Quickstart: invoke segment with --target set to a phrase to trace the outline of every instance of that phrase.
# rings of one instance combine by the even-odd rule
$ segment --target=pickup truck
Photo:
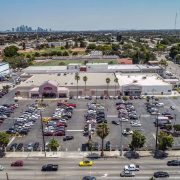
[[[139,165],[131,164],[127,165],[125,165],[124,170],[125,171],[139,171],[140,169],[139,170]]]
[[[43,164],[41,171],[57,171],[58,169],[58,165],[48,164],[44,165]]]

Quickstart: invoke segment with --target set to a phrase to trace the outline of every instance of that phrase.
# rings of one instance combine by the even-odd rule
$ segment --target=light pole
[[[123,142],[122,131],[122,120],[119,119],[120,125],[120,134],[121,132],[120,137],[120,156],[124,155],[123,154],[123,144],[122,140]]]
[[[158,137],[159,123],[159,116],[158,112],[159,114],[159,110],[157,113],[156,126],[156,143],[155,148],[157,152],[158,149]]]
[[[42,116],[42,112],[40,110],[40,114],[41,128],[43,140],[43,144],[44,154],[46,158],[46,154],[45,143],[45,139],[44,135],[43,124],[42,120],[43,120]]]

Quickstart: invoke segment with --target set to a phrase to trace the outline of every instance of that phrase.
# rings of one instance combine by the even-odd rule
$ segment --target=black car
[[[72,136],[65,136],[63,139],[63,141],[66,141],[74,139],[74,137]]]
[[[17,147],[17,150],[22,150],[23,146],[23,143],[19,143]]]
[[[10,147],[10,150],[16,150],[18,145],[17,143],[13,143]]]
[[[110,141],[107,141],[105,146],[107,151],[110,151],[111,145]]]
[[[114,120],[110,122],[115,125],[119,125],[120,123],[117,121]]]
[[[58,165],[48,164],[44,165],[43,164],[41,171],[57,171],[58,169]]]
[[[82,180],[96,180],[96,178],[92,176],[84,176]]]
[[[168,177],[169,177],[169,174],[167,172],[161,171],[157,171],[159,172],[155,172],[154,175],[155,178]]]
[[[168,161],[167,164],[169,166],[180,166],[180,161],[178,160],[170,160],[172,161]]]
[[[33,146],[33,150],[36,151],[38,150],[39,146],[39,142],[35,142]]]

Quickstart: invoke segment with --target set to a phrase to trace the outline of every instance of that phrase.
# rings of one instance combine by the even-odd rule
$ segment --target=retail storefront
[[[52,81],[47,81],[45,82],[41,85],[39,87],[35,87],[30,90],[29,93],[29,97],[36,97],[53,98],[64,98],[69,97],[69,89],[65,87],[58,87],[58,84],[56,82]]]

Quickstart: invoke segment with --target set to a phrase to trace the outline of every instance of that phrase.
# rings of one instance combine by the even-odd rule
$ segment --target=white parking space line
[[[155,140],[156,138],[156,136],[154,132],[152,135]]]
[[[85,130],[65,130],[68,132],[83,132]]]
[[[12,137],[7,146],[8,146],[14,141],[16,137]]]
[[[107,115],[107,117],[119,117],[116,115]]]
[[[87,109],[72,109],[75,111],[87,111]]]

